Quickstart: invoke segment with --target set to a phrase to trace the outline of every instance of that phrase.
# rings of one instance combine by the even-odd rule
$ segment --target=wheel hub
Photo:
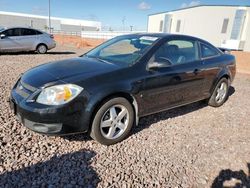
[[[110,139],[115,139],[121,136],[126,130],[128,126],[129,120],[129,114],[127,109],[122,105],[115,105],[111,107],[104,113],[100,123],[101,133],[105,138]]]
[[[224,82],[222,82],[218,88],[217,90],[217,94],[215,98],[217,103],[220,103],[225,99],[227,91],[227,84]]]

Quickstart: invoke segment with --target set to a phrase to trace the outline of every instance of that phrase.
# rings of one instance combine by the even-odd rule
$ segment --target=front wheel
[[[208,105],[215,107],[218,107],[224,104],[227,99],[228,95],[229,87],[229,83],[228,79],[224,78],[222,78],[217,84],[214,90],[212,95],[208,101]]]
[[[93,121],[90,136],[97,141],[102,144],[107,145],[111,145],[119,142],[125,139],[128,135],[133,125],[134,121],[134,111],[132,106],[129,101],[124,98],[118,97],[119,98],[114,98],[107,101],[102,105],[96,113]]]

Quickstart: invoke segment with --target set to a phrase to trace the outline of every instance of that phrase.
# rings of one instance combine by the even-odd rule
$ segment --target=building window
[[[159,31],[162,32],[163,30],[163,20],[160,21],[160,26]]]
[[[177,21],[176,32],[180,32],[181,22],[181,20],[179,20]]]
[[[246,16],[246,10],[236,10],[236,12],[233,25],[231,36],[231,39],[235,40],[239,40],[241,36],[241,34],[244,24]]]
[[[229,19],[227,18],[228,19],[224,19],[222,27],[222,29],[221,33],[227,33],[228,23],[229,23]]]
[[[166,14],[164,19],[163,30],[164,33],[171,33],[171,29],[172,19],[172,15],[168,14]]]

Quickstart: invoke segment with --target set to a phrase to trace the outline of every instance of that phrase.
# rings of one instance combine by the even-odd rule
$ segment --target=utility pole
[[[130,31],[133,31],[133,26],[130,26]]]
[[[125,31],[125,25],[126,17],[125,15],[122,19],[123,31]]]
[[[51,33],[51,5],[50,7],[51,0],[47,0],[49,1],[49,14],[48,12],[49,20],[49,33]]]

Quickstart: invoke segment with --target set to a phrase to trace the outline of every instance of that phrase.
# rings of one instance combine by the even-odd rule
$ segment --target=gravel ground
[[[62,47],[58,47],[49,54],[44,55],[30,54],[12,54],[0,56],[0,165],[0,187],[60,187],[64,186],[71,187],[187,187],[219,187],[226,179],[235,178],[229,182],[224,182],[224,185],[235,185],[238,181],[250,188],[250,181],[248,165],[250,161],[250,149],[249,145],[250,135],[250,76],[242,74],[237,75],[230,92],[231,96],[225,105],[219,108],[208,107],[201,102],[147,117],[141,119],[139,126],[134,129],[130,137],[121,143],[109,147],[100,145],[85,135],[61,137],[47,137],[32,132],[19,123],[10,111],[7,101],[11,88],[20,74],[31,67],[50,61],[73,57],[82,53],[83,51]]]

